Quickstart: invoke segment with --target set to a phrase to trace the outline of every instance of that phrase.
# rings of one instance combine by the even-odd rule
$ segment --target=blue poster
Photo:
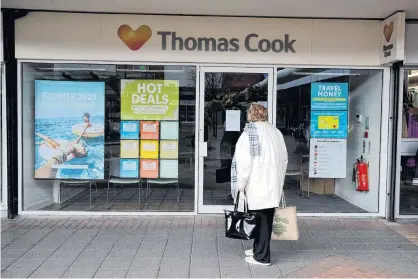
[[[104,179],[104,134],[105,82],[52,81],[44,80],[35,80],[35,87],[35,179],[81,179],[85,180],[98,179]]]
[[[139,138],[139,121],[121,121],[120,124],[120,138],[123,139],[127,139],[138,140]]]
[[[327,111],[343,111],[348,110],[348,83],[311,83],[311,110],[314,111],[318,110]]]
[[[137,159],[120,159],[120,177],[123,178],[138,178],[139,174],[139,160]]]
[[[311,111],[311,119],[310,132],[311,138],[316,138],[339,139],[343,139],[347,138],[347,111],[324,112],[320,111]]]

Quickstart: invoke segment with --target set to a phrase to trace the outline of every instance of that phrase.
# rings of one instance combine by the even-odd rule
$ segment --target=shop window
[[[407,139],[414,139],[418,140],[418,70],[405,70],[404,93],[403,97],[402,120],[402,138]]]
[[[289,170],[284,187],[287,200],[287,204],[294,204],[299,212],[334,213],[377,213],[379,208],[379,176],[380,154],[381,110],[383,71],[377,70],[291,68],[277,68],[277,99],[276,126],[283,133],[288,151],[289,159]],[[353,166],[361,157],[368,166],[368,191],[356,191],[357,182],[353,181]]]
[[[195,81],[189,76],[195,76],[196,68],[191,66],[71,64],[45,63],[22,63],[22,106],[23,162],[23,210],[64,211],[187,211],[194,211],[194,169],[194,108],[180,106],[184,100],[195,102]]]
[[[417,154],[412,154],[409,156],[401,156],[400,182],[400,188],[399,213],[402,215],[418,215],[418,158]]]

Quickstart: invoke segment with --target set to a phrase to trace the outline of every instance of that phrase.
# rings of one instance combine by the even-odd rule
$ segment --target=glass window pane
[[[301,68],[278,68],[276,125],[284,135],[289,157],[289,166],[296,168],[296,172],[288,172],[284,186],[287,203],[296,205],[298,212],[333,213],[355,213],[378,212],[379,204],[379,175],[370,175],[379,173],[380,152],[381,103],[383,74],[382,70],[329,69]],[[312,140],[316,141],[318,137],[338,138],[337,133],[348,134],[338,141],[343,149],[335,161],[326,160],[320,161],[320,151],[310,144]],[[334,111],[330,103],[326,103],[320,111],[312,110],[311,103],[314,85],[318,88],[329,88],[322,90],[321,96],[316,94],[315,100],[325,102],[328,97],[332,98],[334,106],[345,99],[334,92],[348,87],[348,110]],[[353,166],[362,156],[369,165],[369,191],[365,192],[356,191],[356,183],[352,181],[353,175]],[[316,170],[322,168],[321,172],[326,173],[327,169],[333,167],[345,178],[325,178],[335,176],[335,172],[328,176],[312,177]],[[322,143],[324,150],[331,150],[331,143],[336,141],[328,141]],[[335,85],[335,91],[328,89]],[[345,125],[345,114],[348,121]],[[336,119],[337,114],[342,114]],[[326,156],[325,151],[321,156]]]
[[[195,102],[195,81],[189,77],[195,74],[196,68],[192,66],[69,64],[46,63],[22,63],[23,147],[24,164],[23,177],[23,210],[107,211],[194,211],[194,117],[188,117],[182,104],[185,100]],[[151,152],[150,145],[158,149]]]
[[[403,99],[402,122],[402,138],[418,139],[418,70],[406,70],[405,73],[405,85]]]

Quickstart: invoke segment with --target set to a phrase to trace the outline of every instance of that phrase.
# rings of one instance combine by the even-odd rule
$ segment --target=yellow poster
[[[160,158],[165,159],[177,159],[178,157],[178,141],[170,140],[161,140],[160,143]]]
[[[123,158],[139,158],[139,141],[135,140],[121,140],[120,145],[120,157]]]
[[[328,130],[338,130],[339,128],[339,117],[337,116],[331,116],[323,115],[318,117],[318,127],[319,129]]]
[[[141,140],[140,147],[140,157],[144,159],[158,159],[159,148],[157,140]]]

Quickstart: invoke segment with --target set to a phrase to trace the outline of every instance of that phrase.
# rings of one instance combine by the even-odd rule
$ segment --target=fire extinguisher
[[[353,176],[352,178],[353,182],[356,182],[356,190],[359,191],[369,191],[368,170],[368,163],[366,163],[362,156],[361,156],[353,166]]]

